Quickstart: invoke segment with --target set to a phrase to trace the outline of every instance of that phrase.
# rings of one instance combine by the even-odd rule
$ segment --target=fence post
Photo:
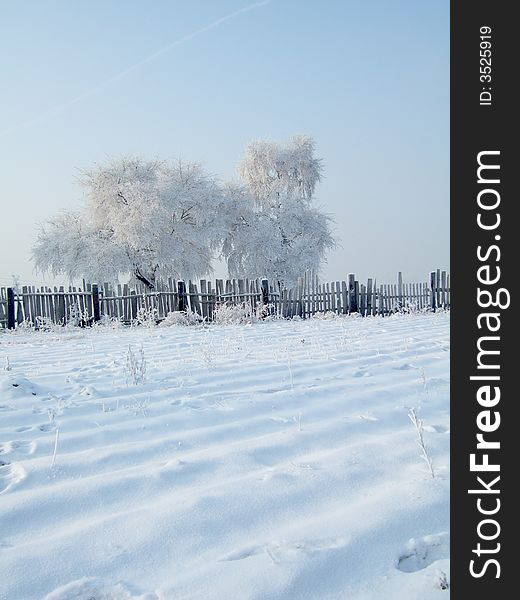
[[[188,288],[190,297],[190,303],[192,311],[202,316],[201,305],[199,299],[199,295],[196,283],[191,283],[191,279],[188,284]]]
[[[131,290],[130,293],[131,298],[130,299],[130,319],[131,321],[136,319],[138,310],[138,302],[137,295],[135,290]]]
[[[403,283],[402,272],[398,272],[398,288],[397,292],[398,296],[398,307],[400,311],[403,308],[404,304],[403,299]]]
[[[305,282],[305,278],[300,277],[298,280],[297,292],[296,303],[296,307],[297,315],[301,318],[305,318],[304,311],[304,302],[303,298],[304,296]]]
[[[262,310],[262,315],[266,316],[268,315],[269,295],[269,283],[267,278],[261,279],[261,288]]]
[[[437,311],[436,310],[436,293],[435,286],[436,272],[434,271],[430,273],[430,305],[433,312]]]
[[[348,312],[350,313],[358,311],[356,289],[355,274],[348,274]]]
[[[61,321],[61,325],[66,325],[67,321],[66,309],[65,296],[65,291],[64,286],[60,286],[59,289],[58,299],[58,303],[59,321]],[[36,304],[34,301],[34,306]]]
[[[269,303],[269,286],[268,279],[263,278],[261,281],[262,303],[266,307]]]
[[[15,308],[14,293],[14,289],[8,286],[7,291],[7,325],[8,329],[15,329]]]
[[[97,284],[92,284],[92,294],[93,314],[93,318],[94,322],[100,321],[100,305],[99,292],[99,288]]]
[[[186,311],[188,307],[185,282],[179,279],[178,284],[178,310],[182,312]]]
[[[447,290],[446,281],[447,275],[446,271],[443,270],[441,274],[441,298],[442,308],[445,309],[447,305]]]
[[[356,280],[356,294],[359,298],[359,305],[358,310],[360,310],[361,317],[362,316],[366,316],[366,288],[364,284],[359,285],[359,284]],[[358,295],[359,289],[361,292],[359,296]]]

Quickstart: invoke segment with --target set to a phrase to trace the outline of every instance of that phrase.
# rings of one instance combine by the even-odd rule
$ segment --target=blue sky
[[[154,0],[55,0],[15,2],[0,0],[0,54],[3,58],[0,103],[0,286],[8,283],[14,273],[27,283],[42,280],[33,273],[29,252],[40,224],[62,209],[80,206],[83,194],[76,182],[79,170],[121,154],[196,160],[223,179],[234,179],[236,166],[251,138],[269,138],[280,142],[296,132],[314,136],[325,167],[325,178],[317,190],[316,203],[334,217],[341,248],[331,254],[323,272],[326,279],[343,279],[348,272],[392,282],[398,269],[403,271],[405,280],[424,280],[429,270],[449,267],[449,2],[445,0],[380,0],[368,2],[345,0],[273,0],[253,6],[246,0]]]

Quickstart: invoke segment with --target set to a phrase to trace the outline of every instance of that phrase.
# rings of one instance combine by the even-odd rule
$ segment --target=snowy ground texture
[[[180,326],[4,333],[0,335],[0,599],[5,600],[276,600],[422,600],[449,598],[449,489],[449,314],[401,315],[385,318],[343,318],[264,322],[251,325],[192,327]],[[424,423],[424,438],[433,461],[435,479],[421,457],[416,432],[407,414],[413,406]]]

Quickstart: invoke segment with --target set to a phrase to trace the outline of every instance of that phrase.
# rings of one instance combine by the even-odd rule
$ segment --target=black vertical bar
[[[351,302],[351,312],[356,313],[359,311],[359,305],[358,301],[359,297],[359,281],[355,279],[353,289],[353,294]]]
[[[267,278],[261,279],[261,287],[262,309],[262,318],[269,316],[270,309],[269,306],[270,302],[269,301],[269,283]]]
[[[99,293],[99,289],[97,284],[92,284],[92,292],[93,314],[93,318],[94,322],[100,321],[100,306]]]
[[[179,302],[178,311],[187,311],[188,306],[185,281],[179,280],[178,283],[178,304]]]
[[[347,279],[348,283],[348,313],[357,312],[357,300],[355,297],[355,274],[349,274]]]
[[[514,308],[506,301],[518,274],[512,258],[517,255],[514,211],[518,196],[518,115],[516,86],[518,67],[518,29],[514,2],[482,0],[452,0],[451,7],[451,266],[453,296],[450,290],[452,339],[451,372],[451,597],[475,600],[511,598],[517,585],[516,511],[519,505],[518,493],[514,491],[518,474],[516,441],[518,437],[517,398],[514,382],[516,351],[506,349],[515,342]],[[491,470],[483,465],[488,460]]]
[[[436,294],[435,279],[436,275],[435,272],[431,272],[430,275],[430,307],[433,312],[437,311],[436,310]]]
[[[269,303],[269,286],[268,279],[261,279],[262,304],[266,307]]]
[[[15,329],[15,308],[14,293],[14,289],[8,286],[7,291],[7,325],[8,329]]]

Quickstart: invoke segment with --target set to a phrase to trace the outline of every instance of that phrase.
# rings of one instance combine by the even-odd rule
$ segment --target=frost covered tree
[[[153,288],[158,277],[171,276],[189,278],[199,277],[211,272],[212,258],[219,250],[230,225],[229,205],[231,200],[222,190],[221,186],[197,164],[169,163],[162,161],[146,161],[136,158],[122,158],[83,174],[81,182],[86,191],[86,202],[83,211],[64,213],[49,221],[42,229],[33,248],[33,256],[37,270],[55,274],[65,273],[71,280],[81,276],[91,280],[114,280],[121,274],[131,273],[135,279]]]
[[[332,219],[312,205],[315,188],[322,175],[322,161],[314,156],[314,141],[306,136],[295,136],[284,145],[263,141],[255,141],[248,146],[245,156],[239,166],[239,173],[243,186],[229,186],[227,194],[233,207],[235,218],[223,245],[223,254],[227,260],[229,273],[234,277],[267,277],[285,286],[291,286],[307,270],[312,269],[318,271],[324,260],[326,252],[336,246],[331,230]]]

